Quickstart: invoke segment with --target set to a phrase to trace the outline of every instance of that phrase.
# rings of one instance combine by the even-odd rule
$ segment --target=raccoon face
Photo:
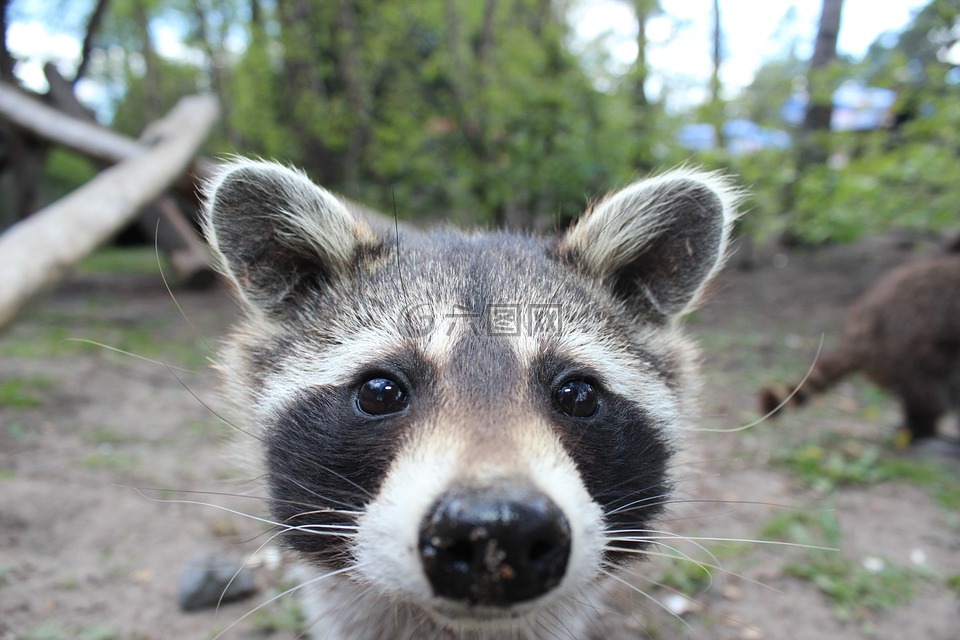
[[[680,171],[637,183],[598,203],[561,237],[540,238],[505,232],[408,231],[363,215],[297,173],[271,163],[243,162],[228,166],[209,190],[207,233],[248,315],[230,339],[221,369],[259,438],[273,515],[288,545],[322,570],[344,572],[370,592],[423,611],[442,626],[462,630],[502,624],[573,603],[604,572],[635,557],[670,494],[670,464],[692,364],[692,351],[675,328],[675,319],[691,306],[721,263],[732,217],[733,196],[717,176]]]

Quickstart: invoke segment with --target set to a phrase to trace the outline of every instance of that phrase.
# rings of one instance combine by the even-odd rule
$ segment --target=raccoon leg
[[[903,406],[905,423],[904,429],[908,444],[921,440],[935,437],[937,433],[936,426],[941,413],[939,409],[931,407],[928,403],[920,402],[915,398],[905,397],[903,401]]]

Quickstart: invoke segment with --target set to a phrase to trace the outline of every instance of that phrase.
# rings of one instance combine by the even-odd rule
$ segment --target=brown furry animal
[[[946,413],[960,409],[960,235],[943,252],[898,267],[886,274],[850,308],[836,349],[819,358],[807,380],[798,386],[788,404],[801,405],[810,397],[825,390],[850,373],[860,372],[876,384],[901,398],[904,414],[903,437],[908,442],[936,437],[938,419]],[[788,398],[789,390],[766,388],[760,392],[760,408],[765,414],[774,411]]]

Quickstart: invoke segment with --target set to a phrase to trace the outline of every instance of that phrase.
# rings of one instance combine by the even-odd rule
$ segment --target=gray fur
[[[721,177],[684,169],[632,185],[595,205],[568,233],[552,239],[501,231],[485,233],[440,229],[423,232],[399,231],[368,222],[350,206],[295,172],[271,163],[241,161],[229,165],[208,188],[208,237],[247,311],[225,347],[220,369],[249,429],[265,442],[276,436],[285,416],[313,389],[343,389],[396,353],[413,354],[428,365],[422,403],[406,428],[382,441],[389,463],[372,483],[356,523],[358,536],[347,545],[347,574],[324,577],[304,593],[314,633],[322,638],[492,638],[588,637],[598,633],[599,583],[606,556],[602,507],[579,452],[542,418],[545,400],[529,382],[530,369],[545,359],[562,358],[585,366],[604,388],[633,404],[653,438],[673,449],[695,386],[695,351],[676,321],[694,305],[723,261],[737,198]],[[510,482],[540,487],[567,513],[575,540],[567,576],[553,592],[505,612],[474,610],[433,598],[410,558],[410,533],[436,495],[450,485]],[[516,334],[505,334],[493,311],[516,307]],[[245,457],[260,470],[266,455],[249,440]],[[302,575],[315,580],[332,568],[304,561]],[[552,314],[545,325],[538,324],[541,311]]]

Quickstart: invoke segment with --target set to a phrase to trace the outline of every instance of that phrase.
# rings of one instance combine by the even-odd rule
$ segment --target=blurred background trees
[[[622,72],[611,72],[610,53],[598,46],[572,48],[571,0],[56,0],[49,2],[3,0],[5,33],[14,22],[35,19],[72,34],[78,50],[62,73],[72,82],[81,75],[98,87],[97,112],[112,128],[133,136],[185,94],[204,89],[218,94],[225,115],[208,149],[211,154],[254,154],[299,166],[328,188],[405,218],[444,217],[457,221],[543,229],[562,224],[582,210],[590,197],[648,171],[690,161],[738,173],[751,191],[746,231],[761,237],[788,236],[811,242],[852,239],[865,231],[897,226],[933,229],[956,227],[960,195],[960,72],[957,68],[960,0],[932,0],[899,35],[880,37],[861,61],[837,57],[835,43],[818,41],[813,60],[803,60],[786,34],[781,53],[769,58],[748,87],[732,97],[723,91],[719,70],[723,62],[722,0],[715,0],[703,19],[712,25],[713,41],[703,43],[716,69],[703,103],[670,107],[667,88],[654,95],[648,88],[647,23],[663,12],[657,0],[628,0],[638,27],[636,61]],[[887,90],[896,97],[883,126],[846,127],[830,125],[831,102],[836,108],[838,89],[851,86]],[[83,161],[58,151],[45,157],[45,199],[90,175]],[[0,216],[8,223],[23,213],[9,186],[16,158],[11,131],[3,128]],[[0,54],[0,76],[12,81],[15,61],[6,44]],[[823,0],[824,18],[841,20],[842,1]],[[689,142],[690,131],[712,132],[709,142]],[[791,104],[802,111],[800,118],[784,118]],[[743,138],[746,129],[768,137]]]

